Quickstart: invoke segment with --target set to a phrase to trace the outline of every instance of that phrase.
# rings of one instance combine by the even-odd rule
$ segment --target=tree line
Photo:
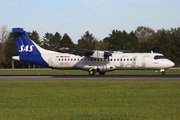
[[[51,50],[58,51],[62,47],[79,48],[83,49],[100,50],[109,50],[113,51],[124,50],[129,50],[132,52],[152,52],[150,51],[161,53],[165,55],[166,57],[174,62],[176,67],[180,66],[180,28],[172,28],[169,30],[162,29],[155,31],[152,29],[148,27],[143,26],[139,26],[136,30],[129,33],[124,30],[123,31],[119,30],[114,30],[102,40],[97,40],[93,34],[88,31],[87,31],[82,35],[77,44],[73,43],[73,42],[69,35],[66,32],[63,36],[59,32],[53,33],[55,34],[46,32],[45,34],[41,39],[37,31],[28,32],[30,38],[40,46],[43,48]],[[14,56],[18,55],[18,53],[15,42],[14,38],[13,33],[8,31],[6,26],[2,26],[1,30],[0,31],[0,68],[11,68],[12,66],[12,56]],[[28,66],[27,63],[26,63],[15,61],[15,67],[23,68]]]

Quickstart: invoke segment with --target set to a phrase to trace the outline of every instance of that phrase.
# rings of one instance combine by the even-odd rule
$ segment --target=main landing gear
[[[96,72],[99,72],[99,75],[105,75],[105,72],[101,72],[97,69],[90,69],[89,71],[89,75],[95,75]]]
[[[89,71],[89,75],[95,75],[96,71],[95,69],[90,69]]]

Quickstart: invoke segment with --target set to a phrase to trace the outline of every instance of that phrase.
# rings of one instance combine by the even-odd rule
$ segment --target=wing
[[[63,47],[59,49],[60,51],[60,52],[74,54],[75,55],[84,56],[88,57],[94,54],[94,51],[92,50],[81,49],[75,48],[71,48]]]
[[[76,55],[89,57],[96,58],[101,58],[105,59],[110,58],[108,57],[112,55],[112,53],[108,51],[104,51],[92,50],[83,49],[73,48],[62,47],[61,49],[60,47],[60,51],[64,53],[68,53]]]

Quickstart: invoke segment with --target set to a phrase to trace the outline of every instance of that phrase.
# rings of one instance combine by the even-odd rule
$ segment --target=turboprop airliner
[[[77,69],[84,70],[89,72],[89,75],[95,75],[95,73],[99,73],[100,75],[104,75],[106,71],[107,72],[117,70],[131,69],[136,70],[160,70],[161,74],[165,76],[165,70],[174,66],[174,63],[168,59],[163,56],[165,55],[158,53],[125,53],[117,51],[111,52],[111,51],[89,50],[73,48],[68,48],[64,47],[59,49],[63,52],[57,52],[44,49],[39,46],[34,42],[30,39],[26,31],[22,28],[12,28],[12,31],[14,34],[15,39],[19,54],[20,55],[11,57],[15,60],[17,60],[42,66],[54,69]]]

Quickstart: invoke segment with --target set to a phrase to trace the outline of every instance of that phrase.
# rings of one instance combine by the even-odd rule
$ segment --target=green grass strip
[[[99,80],[90,80],[86,81],[80,80],[67,80],[69,81],[61,80],[26,80],[15,80],[17,81],[9,80],[0,81],[0,119],[3,120],[70,120],[176,120],[180,119],[180,81],[171,81],[163,80],[157,81],[153,80],[153,81],[148,80],[143,81],[131,80],[125,81],[107,80],[103,81]]]

